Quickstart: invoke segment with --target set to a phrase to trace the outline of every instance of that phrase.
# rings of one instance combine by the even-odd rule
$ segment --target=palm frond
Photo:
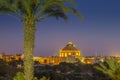
[[[51,17],[55,17],[56,19],[63,18],[67,23],[68,18],[66,14],[61,10],[59,9],[55,9],[55,10],[51,8],[51,9],[46,10],[43,16],[40,17],[42,18]]]
[[[94,67],[96,68],[96,69],[103,72],[104,73],[108,75],[112,78],[115,79],[117,77],[115,76],[119,76],[115,74],[117,73],[115,72],[120,73],[119,70],[120,72],[119,68],[120,70],[120,65],[117,61],[117,59],[111,58],[108,59],[104,61],[106,62],[102,63],[99,63],[99,65]]]
[[[0,0],[0,11],[3,12],[13,12],[13,13],[17,12],[16,4],[12,3],[11,0]]]
[[[62,18],[67,21],[67,13],[72,13],[76,15],[81,19],[82,19],[82,17],[80,13],[75,9],[71,7],[71,8],[66,5],[66,3],[69,3],[73,5],[75,4],[74,0],[0,0],[0,13],[5,13],[9,14],[10,13],[14,13],[20,16],[21,18],[21,15],[24,19],[25,16],[29,16],[33,18],[35,18],[35,20],[42,19],[48,17],[56,17],[56,19],[61,18]]]
[[[50,15],[48,16],[53,16],[59,18],[60,17],[66,20],[67,20],[66,14],[68,13],[72,13],[76,15],[81,19],[82,19],[82,17],[78,11],[73,8],[71,8],[67,7],[64,3],[68,1],[66,0],[45,0],[43,4],[42,3],[43,6],[39,8],[38,12],[35,16],[35,18],[41,17],[42,16],[46,14],[49,14],[46,16]]]

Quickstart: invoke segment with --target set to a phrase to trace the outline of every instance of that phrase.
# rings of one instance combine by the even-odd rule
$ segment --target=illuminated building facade
[[[1,59],[7,62],[11,62],[13,60],[23,60],[22,55],[21,54],[17,54],[11,55],[0,54],[0,59]]]
[[[39,63],[44,64],[52,64],[57,65],[62,62],[62,58],[58,56],[53,56],[49,57],[40,57],[39,62]]]
[[[60,50],[60,52],[59,56],[62,57],[67,57],[71,56],[78,57],[80,56],[80,50],[79,50],[74,46],[72,42],[68,42],[68,43],[64,48]]]
[[[33,60],[39,62],[41,64],[52,64],[57,65],[62,62],[62,58],[58,56],[52,56],[48,57],[34,57]]]

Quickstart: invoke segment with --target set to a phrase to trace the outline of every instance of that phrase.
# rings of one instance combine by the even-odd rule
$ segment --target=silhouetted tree
[[[65,4],[68,3],[73,4],[74,2],[74,0],[0,0],[0,12],[2,13],[6,13],[12,15],[16,14],[17,15],[18,15],[24,26],[24,69],[25,79],[28,80],[32,80],[33,78],[34,70],[33,66],[34,64],[33,60],[34,44],[35,38],[36,26],[36,22],[40,21],[45,18],[49,17],[53,16],[51,17],[56,17],[58,19],[60,17],[66,20],[67,20],[67,16],[66,15],[67,13],[71,13],[75,14],[81,18],[80,14],[72,7],[72,8],[69,7]]]

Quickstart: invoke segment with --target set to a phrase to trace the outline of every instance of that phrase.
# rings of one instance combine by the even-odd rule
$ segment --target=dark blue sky
[[[75,16],[71,14],[67,15],[69,16],[69,22],[67,23],[62,20],[63,19],[56,20],[53,18],[46,19],[42,21],[43,22],[37,24],[36,40],[35,45],[35,55],[43,56],[47,56],[58,55],[59,51],[59,49],[63,48],[67,43],[67,42],[71,41],[75,44],[77,48],[81,50],[82,54],[83,55],[87,56],[88,55],[95,55],[97,52],[99,56],[100,55],[120,55],[120,0],[76,0],[78,7],[77,5],[77,10],[80,11],[81,15],[83,16],[83,20],[81,21]],[[3,15],[0,14],[0,52],[5,52],[6,54],[21,53],[23,52],[23,28],[22,24],[16,17]]]

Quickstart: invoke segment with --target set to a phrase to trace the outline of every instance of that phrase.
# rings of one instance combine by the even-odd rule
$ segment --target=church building
[[[72,42],[68,42],[68,43],[64,48],[60,50],[59,56],[62,57],[67,57],[71,56],[78,57],[80,56],[80,50],[75,47]]]

